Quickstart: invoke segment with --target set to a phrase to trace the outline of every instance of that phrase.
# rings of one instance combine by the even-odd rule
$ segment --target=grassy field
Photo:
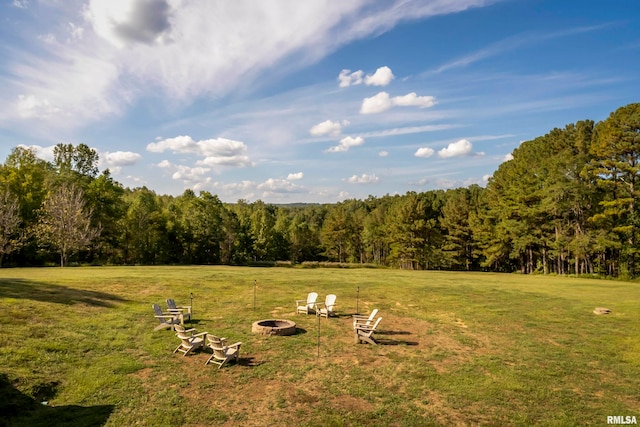
[[[472,273],[398,271],[394,270],[198,267],[88,267],[84,268],[0,269],[0,414],[0,425],[138,425],[145,426],[208,425],[286,426],[437,425],[606,425],[608,415],[640,416],[640,284],[572,278]],[[179,342],[171,330],[155,331],[151,305],[171,297],[186,305],[193,292],[194,328],[243,342],[240,363],[219,369],[214,365],[204,366],[209,354],[201,351],[186,357],[171,353]],[[295,315],[295,299],[304,299],[309,291],[337,294],[339,317],[319,320],[314,316]],[[354,344],[350,316],[357,311],[366,313],[377,307],[383,319],[376,335],[380,345]],[[251,334],[252,321],[276,318],[295,320],[299,333],[288,337],[268,337]],[[610,307],[611,315],[594,315],[594,307]]]

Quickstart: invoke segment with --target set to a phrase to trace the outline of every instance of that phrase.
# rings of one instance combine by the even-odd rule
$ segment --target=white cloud
[[[360,111],[361,114],[373,114],[382,112],[387,110],[391,108],[392,102],[388,93],[383,91],[379,93],[372,97],[366,98],[363,100],[362,105]]]
[[[380,157],[386,157],[390,154],[387,151],[383,150],[378,153],[379,158]]]
[[[358,85],[363,83],[369,86],[387,86],[395,77],[389,67],[383,66],[384,67],[379,67],[373,75],[368,74],[363,78],[364,73],[361,69],[353,72],[348,69],[343,69],[340,73],[338,77],[340,87],[348,87],[354,85]]]
[[[257,189],[264,192],[273,193],[295,193],[303,191],[304,189],[303,187],[293,183],[289,180],[277,179],[270,178],[265,181],[257,185]]]
[[[483,181],[483,178],[473,177],[468,177],[470,178],[463,179],[461,183],[457,186],[462,187],[468,187],[472,185],[484,185],[487,183]]]
[[[191,187],[194,191],[202,190],[210,186],[212,182],[211,176],[207,176],[212,173],[212,169],[207,167],[199,166],[191,167],[193,166],[180,165],[172,164],[169,160],[164,160],[155,165],[160,168],[166,169],[172,172],[171,178],[174,180],[181,181],[187,186]]]
[[[244,180],[236,183],[224,183],[216,182],[212,183],[212,187],[216,189],[220,190],[228,194],[232,193],[252,191],[256,189],[256,183],[252,181],[248,180]]]
[[[40,30],[50,45],[44,56],[40,45],[37,50],[16,49],[3,57],[2,74],[20,76],[20,82],[11,82],[3,88],[4,99],[0,100],[1,122],[22,118],[14,106],[10,115],[4,113],[20,94],[26,97],[32,96],[42,105],[50,127],[82,127],[105,116],[120,114],[139,98],[169,96],[160,105],[169,109],[186,106],[204,97],[220,97],[241,88],[251,91],[255,84],[266,84],[262,71],[271,70],[270,76],[281,77],[319,60],[350,42],[386,32],[401,22],[451,13],[483,5],[484,0],[443,1],[435,5],[400,1],[385,2],[306,0],[302,2],[257,2],[250,0],[219,2],[172,0],[86,0],[68,3],[57,0],[39,1],[42,16],[50,10],[59,24]],[[365,79],[364,73],[347,73],[350,82]],[[371,77],[373,81],[384,82],[384,75],[376,71]],[[12,0],[14,7],[28,6],[28,0]],[[78,3],[85,4],[82,15],[85,21],[78,21]],[[38,126],[33,132],[47,133],[53,130]],[[36,119],[36,112],[27,113],[28,118]],[[52,115],[45,102],[57,113]]]
[[[445,148],[438,151],[438,156],[442,158],[446,158],[466,156],[472,153],[473,148],[471,142],[465,139],[462,139],[456,142],[451,143]]]
[[[410,181],[409,183],[410,185],[419,186],[423,186],[429,183],[431,179],[427,178],[422,178],[417,181]]]
[[[139,153],[129,152],[117,151],[115,152],[108,152],[104,153],[104,158],[107,164],[111,166],[130,166],[136,164],[142,157]]]
[[[222,138],[195,141],[189,136],[183,135],[173,138],[163,139],[147,145],[147,151],[161,153],[168,150],[175,153],[192,154],[204,157],[204,159],[197,162],[198,165],[213,166],[219,165],[244,167],[252,164],[251,160],[246,155],[247,147],[243,142]]]
[[[432,96],[418,96],[413,92],[403,96],[398,96],[391,98],[388,93],[383,91],[370,98],[366,98],[363,100],[360,112],[362,114],[371,114],[383,112],[389,109],[393,106],[415,106],[421,108],[427,108],[436,104],[436,99]]]
[[[158,32],[150,31],[149,36],[141,37],[144,44],[138,43],[129,44],[120,54],[125,69],[141,79],[161,88],[172,98],[189,104],[195,97],[214,97],[223,96],[237,89],[250,87],[265,69],[276,70],[278,75],[284,75],[318,60],[356,36],[342,30],[337,38],[335,31],[358,18],[353,14],[363,7],[361,1],[333,3],[328,7],[325,1],[314,0],[301,2],[257,2],[246,0],[235,0],[231,2],[186,2],[169,2],[170,9],[159,16],[168,16],[168,27],[158,25]],[[151,38],[157,34],[161,37],[158,41]]]
[[[251,161],[247,156],[241,155],[235,155],[233,156],[209,156],[202,160],[197,162],[196,165],[215,166],[222,166],[243,167],[247,167],[253,165]]]
[[[33,132],[42,134],[81,127],[107,116],[120,114],[141,97],[159,98],[165,96],[163,105],[170,109],[187,106],[202,98],[224,96],[240,88],[251,91],[256,84],[266,84],[263,70],[275,71],[269,75],[278,78],[316,62],[350,42],[386,32],[401,22],[448,14],[487,4],[497,0],[471,0],[428,2],[403,1],[369,2],[362,0],[331,2],[319,0],[269,2],[238,0],[227,2],[168,0],[84,0],[83,21],[78,21],[77,3],[48,0],[40,3],[42,13],[55,12],[55,21],[63,24],[41,29],[48,46],[46,56],[41,49],[16,49],[3,56],[2,75],[20,77],[19,81],[9,81],[3,88],[4,98],[0,100],[1,121],[47,119],[47,126],[32,127]],[[362,83],[365,77],[361,71],[341,73],[343,84]],[[382,85],[392,74],[381,67],[368,80]],[[28,0],[12,0],[13,6],[23,8],[29,5]],[[19,95],[25,96],[20,112],[15,104]]]
[[[292,173],[288,174],[287,179],[287,180],[291,181],[300,180],[304,177],[304,174],[302,172],[298,172],[296,173]]]
[[[48,34],[41,35],[37,37],[40,40],[47,44],[52,44],[56,43],[57,40],[54,34],[50,33],[46,33]]]
[[[246,153],[247,147],[243,142],[222,138],[215,139],[211,139],[200,141],[196,144],[201,148],[202,154],[208,157],[232,157]]]
[[[503,158],[503,162],[504,162],[508,161],[513,160],[513,156],[512,153],[510,153],[506,154]]]
[[[168,150],[177,153],[186,153],[195,154],[206,157],[211,156],[217,156],[228,157],[246,152],[247,146],[242,142],[224,138],[206,139],[199,141],[194,141],[189,135],[181,135],[174,138],[168,138],[147,144],[147,150],[156,153],[161,153]]]
[[[437,187],[445,189],[450,189],[458,187],[461,185],[458,181],[453,180],[444,178],[439,178],[441,179],[437,179],[435,183]]]
[[[348,136],[342,139],[341,138],[339,145],[332,147],[327,150],[329,152],[344,152],[348,151],[351,147],[358,146],[364,144],[364,140],[361,136],[355,137]]]
[[[392,100],[393,105],[400,106],[416,106],[420,108],[427,108],[432,106],[436,104],[435,97],[431,96],[417,96],[415,92],[413,92],[406,95],[394,97]]]
[[[157,139],[158,142],[147,144],[146,150],[152,152],[161,153],[168,150],[173,152],[186,153],[184,152],[194,153],[198,151],[196,142],[189,136],[177,136],[179,137],[164,139]]]
[[[83,38],[84,34],[84,28],[77,25],[71,22],[68,23],[68,24],[71,37],[73,40],[80,40]]]
[[[33,118],[48,118],[60,112],[61,109],[51,104],[49,100],[45,98],[39,98],[33,95],[26,95],[20,94],[16,103],[16,108],[19,116],[24,119]]]
[[[379,178],[374,174],[368,175],[370,174],[363,174],[360,176],[354,175],[347,179],[346,181],[350,183],[357,184],[364,184],[375,183],[379,181]]]
[[[141,158],[140,154],[132,152],[125,152],[121,151],[100,153],[99,150],[94,148],[99,156],[99,167],[109,167],[113,173],[119,173],[121,166],[131,166],[137,163]],[[18,147],[33,150],[36,156],[41,159],[50,162],[54,162],[54,152],[56,145],[52,145],[44,147],[36,145],[27,146],[19,143]],[[172,165],[166,160],[157,166],[162,167],[169,167]]]
[[[172,178],[175,180],[181,180],[187,182],[197,182],[202,180],[207,174],[211,172],[211,169],[207,168],[199,167],[189,167],[187,166],[180,165],[176,166],[177,170],[173,173]]]
[[[424,147],[420,147],[414,154],[414,156],[419,157],[428,158],[432,156],[435,152],[432,148]]]
[[[59,43],[54,35],[49,34],[40,40],[47,45],[47,55],[22,51],[12,60],[6,58],[6,67],[10,74],[20,76],[20,84],[15,86],[7,85],[3,87],[5,97],[0,102],[0,107],[4,104],[5,112],[0,121],[37,121],[38,125],[32,128],[35,133],[59,132],[81,126],[98,118],[117,113],[128,103],[127,89],[114,87],[118,77],[119,71],[112,58],[104,56],[103,50],[95,47],[91,50],[78,49],[74,43]],[[78,38],[81,31],[76,29],[75,33]],[[7,106],[7,100],[13,104]]]
[[[18,8],[25,9],[27,8],[29,4],[29,0],[13,0],[13,6]]]
[[[349,124],[349,120],[344,120],[341,122],[336,122],[329,120],[325,121],[313,126],[310,130],[310,134],[316,136],[328,135],[335,137],[340,135],[343,127]]]
[[[31,150],[35,153],[36,157],[49,162],[53,162],[54,158],[54,151],[55,145],[47,146],[45,147],[37,145],[32,145],[26,146],[28,145],[19,144],[18,147]]]
[[[384,137],[401,135],[418,133],[431,132],[435,131],[452,129],[459,126],[446,124],[442,124],[440,125],[406,126],[408,127],[396,128],[367,132],[360,134],[364,137]]]
[[[224,182],[213,182],[209,177],[193,187],[196,189],[202,189],[209,188],[214,190],[219,194],[225,195],[232,198],[252,199],[258,191],[262,192],[261,196],[265,197],[280,196],[282,195],[303,193],[307,190],[302,186],[298,185],[288,180],[283,179],[269,178],[264,181],[259,183],[249,180],[244,180],[240,182],[222,183]]]
[[[145,185],[149,185],[145,178],[139,176],[129,175],[128,175],[123,177],[125,182],[126,181],[127,181],[133,184],[127,184],[133,187]],[[124,181],[123,184],[125,183]]]
[[[373,86],[385,86],[389,84],[395,77],[392,72],[390,68],[386,66],[384,66],[377,69],[373,75],[367,75],[364,81],[366,85]]]
[[[352,85],[360,85],[363,81],[363,74],[364,74],[362,70],[360,70],[353,72],[347,69],[343,69],[340,73],[338,77],[339,82],[339,87],[348,87]]]
[[[92,25],[95,32],[100,36],[115,46],[121,48],[136,43],[151,44],[165,42],[171,30],[170,20],[171,10],[167,0],[91,0],[85,10],[85,17]]]

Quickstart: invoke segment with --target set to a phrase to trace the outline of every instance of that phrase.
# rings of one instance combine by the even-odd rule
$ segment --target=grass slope
[[[0,269],[0,381],[2,425],[82,425],[254,425],[356,426],[361,425],[603,425],[608,415],[640,416],[640,284],[556,277],[394,270],[199,267],[102,267],[98,268]],[[194,296],[194,327],[242,342],[240,363],[217,370],[215,366],[203,366],[209,354],[204,351],[184,358],[172,353],[178,341],[171,331],[155,331],[151,305],[172,296],[180,304],[188,304],[191,291]],[[315,316],[294,315],[294,300],[305,298],[308,291],[337,294],[339,318],[317,320]],[[350,315],[357,311],[366,313],[378,307],[382,318],[378,346],[354,344]],[[251,334],[252,321],[269,318],[284,318],[296,321],[299,333],[289,337],[264,337]],[[613,310],[610,315],[596,316],[592,309],[602,306]]]

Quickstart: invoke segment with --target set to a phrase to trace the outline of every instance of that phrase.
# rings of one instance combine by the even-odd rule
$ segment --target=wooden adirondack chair
[[[151,304],[154,311],[154,317],[159,320],[160,324],[153,329],[158,330],[162,329],[173,328],[177,324],[184,324],[184,319],[181,313],[175,313],[163,312],[158,304]]]
[[[188,355],[193,351],[200,348],[204,348],[207,332],[205,332],[194,334],[190,332],[184,331],[186,332],[177,332],[176,335],[180,340],[180,343],[173,353],[179,352],[183,352],[183,357]]]
[[[355,329],[357,325],[362,324],[367,326],[371,324],[374,320],[378,312],[378,308],[374,309],[373,309],[369,316],[361,315],[353,315],[353,319],[354,329]]]
[[[317,303],[315,309],[317,315],[323,317],[327,318],[336,314],[334,310],[336,303],[336,295],[330,294],[325,297],[325,303]]]
[[[379,316],[373,325],[359,325],[354,328],[355,329],[356,339],[358,343],[365,342],[375,345],[378,344],[372,336],[376,329],[382,319]]]
[[[311,312],[314,312],[316,302],[318,295],[316,292],[310,292],[308,295],[306,300],[296,300],[297,314],[301,313],[308,314]]]
[[[227,363],[231,361],[238,361],[241,343],[240,341],[230,345],[226,345],[226,339],[215,336],[209,335],[207,337],[207,346],[212,349],[213,353],[209,359],[205,363],[205,365],[211,363],[217,364],[219,369],[223,367]]]
[[[191,319],[191,311],[192,307],[190,306],[177,306],[174,299],[166,299],[167,306],[170,313],[178,313],[182,314],[184,319],[190,321]]]

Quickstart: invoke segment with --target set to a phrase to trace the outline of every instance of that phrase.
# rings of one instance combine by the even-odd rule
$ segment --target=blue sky
[[[169,0],[5,0],[0,3],[0,159],[4,160],[15,145],[33,146],[41,157],[50,160],[55,143],[85,143],[99,152],[101,169],[109,168],[116,180],[129,187],[146,186],[160,194],[180,195],[186,188],[218,194],[223,201],[308,202],[337,202],[345,199],[483,184],[520,143],[582,119],[603,120],[616,108],[640,100],[640,2],[633,0],[600,1],[514,0],[265,0],[261,1]]]

